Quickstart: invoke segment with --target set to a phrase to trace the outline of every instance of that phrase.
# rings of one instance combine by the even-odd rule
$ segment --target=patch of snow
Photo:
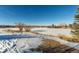
[[[17,39],[5,40],[1,40],[0,43],[0,53],[15,53],[28,52],[33,52],[28,49],[35,48],[36,48],[41,44],[41,40],[43,39],[39,38],[24,38],[22,39]]]

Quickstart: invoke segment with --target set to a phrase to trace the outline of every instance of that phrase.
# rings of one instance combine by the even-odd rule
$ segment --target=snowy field
[[[59,28],[50,28],[52,29],[48,28],[36,28],[32,29],[33,32],[37,32],[41,34],[54,35],[56,36],[61,34],[70,36],[71,34],[71,29],[67,29]]]
[[[67,41],[56,37],[52,37],[48,36],[48,35],[56,35],[56,36],[62,34],[67,35],[71,35],[71,30],[69,29],[64,29],[60,28],[62,29],[58,29],[52,28],[53,29],[47,28],[35,28],[31,29],[32,32],[36,32],[41,33],[37,35],[36,35],[32,33],[31,33],[28,32],[24,34],[35,36],[37,37],[33,37],[27,38],[29,37],[25,38],[19,38],[7,40],[2,39],[4,40],[0,40],[0,53],[39,53],[36,51],[31,51],[31,49],[39,47],[42,43],[42,40],[47,39],[56,41],[64,45],[68,46],[72,48],[79,49],[79,43],[69,42]],[[47,34],[47,35],[47,36],[43,35],[39,35],[41,34]],[[2,35],[4,35],[3,33]],[[12,35],[11,33],[10,35]]]

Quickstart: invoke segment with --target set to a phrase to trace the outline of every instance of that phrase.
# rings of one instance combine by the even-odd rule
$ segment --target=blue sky
[[[14,24],[20,22],[27,24],[36,25],[47,25],[56,24],[65,23],[70,24],[68,23],[73,23],[74,19],[74,15],[76,12],[76,6],[74,5],[50,5],[52,6],[48,5],[0,5],[0,23],[1,25],[6,24]]]

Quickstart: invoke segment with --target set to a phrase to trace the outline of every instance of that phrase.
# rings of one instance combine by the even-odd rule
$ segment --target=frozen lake
[[[37,32],[42,34],[55,35],[61,35],[59,34],[67,35],[71,35],[71,29],[67,29],[59,28],[51,28],[53,29],[47,28],[36,28],[32,29],[33,32]]]

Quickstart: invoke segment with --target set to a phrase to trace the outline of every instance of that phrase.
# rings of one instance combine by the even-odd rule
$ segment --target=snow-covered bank
[[[29,52],[33,52],[32,51],[28,49],[34,48],[37,48],[42,42],[41,43],[42,39],[43,38],[25,38],[23,39],[17,39],[5,40],[1,40],[0,43],[0,53],[20,53],[27,52],[25,53]]]
[[[55,37],[47,36],[50,35],[55,35],[56,36],[62,34],[70,36],[73,36],[71,34],[71,30],[69,29],[61,29],[63,28],[58,29],[52,28],[53,29],[47,28],[34,28],[36,29],[32,29],[32,31],[42,34],[46,34],[47,35],[43,35],[44,39],[48,39],[56,41],[64,45],[68,46],[72,48],[79,49],[79,43],[71,42],[65,40]],[[39,31],[42,30],[44,31]]]
[[[79,50],[79,43],[74,43],[74,42],[68,42],[69,41],[63,40],[56,37],[47,36],[47,35],[37,35],[40,36],[38,38],[23,38],[23,39],[11,39],[11,40],[2,40],[0,41],[0,53],[35,53],[39,51],[33,51],[29,49],[33,49],[34,48],[34,49],[37,48],[42,45],[42,40],[44,40],[44,39],[53,40],[59,42],[61,44],[66,46],[69,46],[70,48],[74,48]],[[39,38],[40,37],[40,38]],[[40,52],[41,52],[41,51]]]
[[[71,42],[61,39],[56,37],[44,36],[45,39],[53,40],[58,42],[64,45],[68,46],[72,48],[78,49],[79,51],[79,43]]]

